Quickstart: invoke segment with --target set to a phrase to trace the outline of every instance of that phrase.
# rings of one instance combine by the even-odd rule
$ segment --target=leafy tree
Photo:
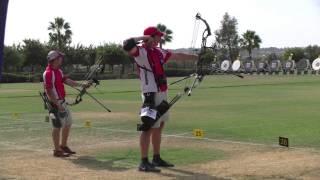
[[[123,50],[121,46],[121,45],[116,44],[113,43],[109,44],[104,44],[103,46],[99,46],[97,49],[98,56],[102,56],[104,64],[106,64],[110,65],[111,69],[112,73],[113,71],[113,66],[116,65],[123,65],[122,69],[123,68],[124,68],[124,65],[130,63],[129,57],[128,56]],[[120,71],[122,71],[121,73],[125,70],[123,69]]]
[[[90,66],[94,65],[95,61],[96,61],[97,55],[96,48],[95,48],[91,45],[88,47],[86,47],[80,44],[78,44],[74,49],[73,63],[75,64],[79,64],[86,65],[88,67],[88,71]]]
[[[216,31],[215,32],[216,39],[216,43],[218,50],[222,50],[226,49],[228,53],[229,58],[232,60],[236,59],[239,54],[239,38],[237,30],[237,25],[238,23],[236,18],[234,17],[229,17],[231,16],[227,13],[225,13],[221,22],[221,28]]]
[[[34,68],[36,65],[45,66],[47,63],[46,57],[47,57],[48,50],[45,45],[39,42],[39,40],[38,40],[27,39],[23,40],[24,45],[22,47],[22,51],[24,58],[24,65],[27,66],[31,66],[32,70],[32,72],[34,72]]]
[[[279,56],[275,53],[271,53],[267,55],[266,58],[267,61],[270,62],[274,60],[278,60],[279,58]]]
[[[21,52],[19,52],[19,46],[14,45],[12,46],[5,46],[4,49],[4,56],[3,67],[5,71],[11,71],[9,70],[17,71],[23,64],[23,58]]]
[[[95,46],[94,48],[93,45],[91,45],[85,49],[85,60],[84,65],[86,65],[90,66],[94,64],[97,57],[97,54]]]
[[[172,36],[173,33],[172,30],[168,29],[164,24],[160,24],[160,22],[157,26],[157,28],[160,32],[164,33],[164,36],[161,40],[160,44],[160,48],[168,42],[171,42],[173,37]]]
[[[53,22],[49,22],[49,25],[48,30],[50,31],[49,34],[49,43],[51,46],[60,50],[62,50],[67,46],[71,44],[72,40],[72,33],[71,29],[70,24],[60,17],[56,17]]]
[[[213,62],[217,61],[216,60],[216,56],[213,51],[207,51],[201,56],[201,60],[204,65],[207,64],[207,65],[212,63]]]
[[[291,54],[293,54],[292,59],[296,61],[297,63],[300,59],[305,58],[305,53],[303,48],[296,47],[294,48],[288,48],[285,52],[283,56],[284,56],[284,59],[288,59]]]
[[[310,45],[305,48],[305,52],[306,58],[310,59],[312,61],[320,56],[320,47],[316,45],[312,46]]]
[[[255,48],[260,48],[260,43],[262,42],[260,37],[253,31],[247,30],[243,35],[242,33],[242,38],[240,39],[240,43],[241,47],[247,50],[249,54],[249,58],[252,59],[252,50]]]
[[[212,44],[213,51],[216,55],[216,59],[221,60],[229,59],[228,50],[226,48],[222,48],[219,44],[220,43],[216,42]]]
[[[86,49],[88,49],[81,44],[77,44],[74,48],[74,52],[72,62],[74,64],[86,64],[86,57],[87,53]]]

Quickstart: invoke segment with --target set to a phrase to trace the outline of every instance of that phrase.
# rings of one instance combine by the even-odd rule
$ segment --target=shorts
[[[62,128],[67,126],[71,126],[72,124],[72,116],[70,111],[65,101],[64,100],[60,100],[57,102],[61,103],[65,110],[65,112],[61,113],[50,113],[49,116],[51,121],[54,128]]]
[[[164,92],[156,92],[155,95],[155,106],[157,106],[164,100],[168,101],[167,100],[167,96],[168,92],[166,91]],[[166,112],[166,113],[162,115],[159,119],[152,127],[153,128],[159,128],[162,121],[163,122],[168,122],[169,118],[169,111]],[[145,99],[143,94],[141,94],[142,100],[142,102],[144,102],[144,98]]]

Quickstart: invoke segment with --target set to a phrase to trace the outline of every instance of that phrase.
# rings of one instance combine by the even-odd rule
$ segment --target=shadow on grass
[[[125,171],[129,169],[131,169],[127,167],[117,165],[114,163],[122,160],[126,158],[116,158],[105,161],[103,161],[99,160],[94,157],[88,156],[81,156],[76,159],[70,159],[71,162],[77,165],[85,167],[91,169],[96,170],[100,170],[119,171]]]
[[[76,159],[70,159],[71,162],[77,165],[85,167],[90,169],[97,170],[107,170],[111,171],[120,172],[128,170],[133,168],[132,166],[130,167],[123,165],[124,166],[120,166],[115,163],[125,159],[125,157],[120,158],[116,158],[105,161],[98,160],[94,157],[88,156],[81,156]],[[197,179],[206,180],[230,180],[227,178],[220,177],[209,175],[210,174],[201,173],[174,168],[162,168],[162,170],[166,170],[165,172],[163,171],[160,173],[154,173],[160,176],[171,178],[177,180],[193,180]]]
[[[220,177],[209,175],[204,173],[200,173],[184,170],[179,169],[175,168],[166,168],[166,170],[171,171],[175,174],[167,173],[163,173],[162,171],[159,175],[175,179],[176,180],[230,180],[227,178]]]

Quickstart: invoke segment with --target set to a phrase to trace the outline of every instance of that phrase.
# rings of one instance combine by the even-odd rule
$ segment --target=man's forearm
[[[135,37],[132,37],[130,38],[125,41],[130,41],[128,40],[132,39],[136,42],[141,41],[149,42],[148,41],[152,40],[152,37],[147,35],[143,36]]]
[[[139,41],[146,41],[150,39],[150,36],[141,36],[137,37],[133,37],[133,38],[136,42]]]
[[[81,86],[81,84],[75,81],[70,79],[66,79],[64,83],[70,86],[75,87]]]

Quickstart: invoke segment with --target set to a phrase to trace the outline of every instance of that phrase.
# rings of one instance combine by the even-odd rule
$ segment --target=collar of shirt
[[[50,69],[54,71],[59,70],[59,68],[55,68],[50,64],[48,64],[46,69]]]

